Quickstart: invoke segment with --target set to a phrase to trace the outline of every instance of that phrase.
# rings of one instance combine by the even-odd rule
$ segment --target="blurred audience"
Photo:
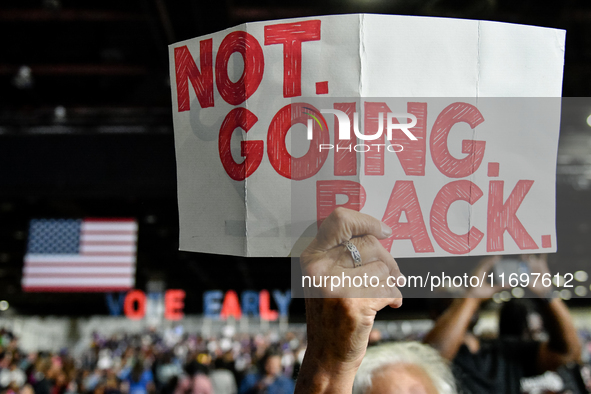
[[[479,337],[473,332],[481,305],[501,289],[490,284],[468,289],[464,298],[455,299],[443,314],[437,319],[433,328],[425,337],[424,342],[436,348],[444,358],[453,362],[454,371],[460,389],[467,394],[495,394],[499,393],[516,394],[522,393],[522,382],[526,379],[580,361],[581,347],[573,322],[567,307],[561,299],[555,297],[553,288],[540,281],[529,281],[529,289],[540,301],[543,325],[547,334],[546,338],[538,337],[535,332],[540,330],[541,326],[528,328],[527,318],[533,323],[535,318],[525,310],[509,313],[505,310],[501,317],[501,336],[492,340],[485,340]],[[530,273],[543,275],[549,273],[545,256],[524,256]],[[482,259],[474,274],[481,278],[492,272],[501,256],[493,256]]]
[[[11,345],[0,346],[0,394],[51,394],[55,393],[74,394],[122,394],[131,392],[131,374],[134,365],[145,366],[138,381],[153,382],[144,386],[148,393],[176,394],[189,393],[237,394],[239,385],[245,381],[245,375],[257,376],[261,370],[261,358],[268,349],[281,354],[281,358],[274,357],[274,369],[280,363],[283,379],[294,381],[294,371],[298,370],[302,362],[306,343],[303,335],[289,332],[281,337],[272,334],[260,335],[235,334],[232,338],[218,337],[202,337],[198,335],[184,335],[169,348],[162,339],[164,334],[150,331],[135,335],[118,335],[108,338],[96,334],[89,349],[75,359],[66,351],[55,354],[42,352],[27,354],[19,350],[16,338],[10,341]],[[591,356],[591,330],[580,330],[579,335],[583,343],[582,359],[584,363],[580,373],[578,363],[561,367],[556,372],[526,378],[521,381],[522,393],[538,394],[553,393],[580,393],[579,387],[591,381],[591,369],[587,365]],[[397,348],[381,351],[383,345],[387,349],[393,339],[417,339],[421,336],[416,332],[409,332],[402,338],[398,329],[395,338],[387,331],[381,332],[374,328],[370,337],[373,345],[368,348],[366,358],[362,363],[355,381],[355,393],[363,391],[364,376],[372,376],[377,383],[383,371],[376,366],[385,355],[385,361],[416,351],[411,345],[408,351]],[[524,325],[524,310],[533,310],[532,317],[525,317],[525,323],[533,325],[528,333],[534,340],[543,340],[547,335],[541,328],[541,314],[534,300],[513,300],[502,305],[500,337],[515,337]],[[0,330],[0,336],[13,336],[8,330]],[[422,365],[437,364],[430,361]],[[418,371],[409,370],[411,376]]]
[[[282,355],[280,350],[269,348],[261,360],[259,371],[247,374],[243,380],[240,386],[239,394],[282,394],[293,393],[294,389],[294,382],[282,374]]]
[[[305,346],[304,335],[287,332],[283,338],[273,333],[265,335],[234,334],[206,337],[183,333],[177,328],[162,332],[151,330],[135,335],[122,334],[106,337],[94,333],[89,348],[75,358],[65,350],[57,354],[42,352],[26,354],[19,350],[17,338],[8,330],[0,328],[0,394],[154,394],[237,394],[239,385],[248,386],[249,379],[260,376],[264,377],[255,381],[270,392],[293,393],[294,379],[292,375],[299,366]],[[272,391],[276,387],[281,387],[284,391]],[[262,357],[271,354],[266,361]]]
[[[287,332],[281,336],[274,332],[253,335],[231,331],[209,336],[187,333],[179,326],[164,330],[151,329],[138,334],[119,334],[108,337],[94,333],[89,345],[74,357],[67,349],[57,353],[41,352],[26,353],[19,349],[18,338],[9,330],[0,328],[0,394],[254,394],[333,393],[378,394],[420,393],[425,394],[482,393],[577,394],[591,390],[591,332],[584,330],[576,333],[567,307],[546,288],[529,289],[540,298],[536,300],[514,300],[504,303],[500,315],[498,338],[484,340],[473,333],[481,303],[500,289],[483,286],[465,298],[453,300],[423,340],[432,347],[415,342],[387,343],[393,339],[418,339],[417,332],[407,331],[404,338],[391,338],[389,331],[381,332],[373,326],[376,313],[385,306],[400,307],[402,299],[394,292],[387,298],[306,298],[308,333]],[[335,261],[354,266],[344,247],[327,253],[317,243],[314,252],[304,256],[304,269],[326,269],[325,265]],[[486,273],[492,268],[496,258],[487,258],[478,270]],[[372,225],[356,215],[358,227]],[[545,261],[534,258],[539,270],[545,269]],[[400,275],[393,259],[390,263],[395,274]],[[360,246],[363,257],[371,251]],[[342,211],[340,220],[349,220]],[[451,361],[455,380],[448,366]],[[324,242],[339,242],[325,237]],[[379,231],[379,221],[372,226]],[[379,248],[379,243],[367,243]]]

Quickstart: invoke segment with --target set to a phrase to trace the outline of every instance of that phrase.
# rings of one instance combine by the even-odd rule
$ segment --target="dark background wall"
[[[200,313],[202,291],[209,289],[289,289],[289,261],[285,259],[252,259],[179,252],[175,168],[168,72],[167,45],[248,21],[338,13],[365,12],[443,16],[494,20],[568,29],[563,96],[589,96],[591,91],[591,4],[581,1],[442,0],[438,1],[334,0],[263,1],[115,0],[3,0],[0,5],[0,299],[7,299],[18,313],[83,315],[108,312],[102,294],[22,294],[20,282],[29,219],[42,217],[133,216],[139,221],[137,288],[143,289],[148,280],[163,280],[168,287],[187,290],[186,313]],[[577,154],[561,144],[557,201],[559,254],[550,259],[555,268],[567,260],[577,270],[586,267],[591,250],[589,236],[591,229],[591,162],[585,152]],[[576,115],[563,120],[563,134],[586,141],[591,133],[584,121],[591,112],[591,106],[582,106]],[[425,300],[405,300],[406,310],[425,311]],[[291,313],[302,315],[302,302],[294,302]],[[588,304],[585,300],[571,300],[571,304]],[[417,263],[403,260],[401,266]]]

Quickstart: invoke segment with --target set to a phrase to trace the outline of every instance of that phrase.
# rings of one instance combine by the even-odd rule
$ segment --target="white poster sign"
[[[313,236],[316,226],[338,205],[365,212],[391,225],[394,235],[383,243],[395,257],[506,254],[555,251],[555,170],[559,128],[565,32],[560,30],[484,21],[362,14],[318,17],[251,23],[169,46],[180,219],[180,249],[190,251],[247,256],[287,256],[300,235]]]

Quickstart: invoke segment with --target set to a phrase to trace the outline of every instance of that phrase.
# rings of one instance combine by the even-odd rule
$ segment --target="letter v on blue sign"
[[[125,298],[125,292],[120,292],[117,300],[114,299],[113,293],[105,293],[106,302],[109,312],[111,316],[119,316],[122,314],[123,306]]]

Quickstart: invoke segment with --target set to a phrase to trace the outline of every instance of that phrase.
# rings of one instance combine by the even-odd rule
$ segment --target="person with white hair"
[[[385,285],[388,279],[394,277],[397,281],[402,275],[395,260],[379,241],[390,236],[393,232],[387,225],[372,217],[352,210],[337,208],[321,225],[316,236],[300,257],[302,275],[329,278],[333,275],[377,276],[380,282],[376,285],[333,289],[329,287],[304,288],[306,310],[308,345],[296,384],[295,394],[341,394],[345,393],[382,394],[455,394],[455,388],[451,374],[441,357],[425,345],[410,343],[383,345],[367,349],[369,338],[377,312],[387,306],[398,308],[402,303],[402,296],[398,288]]]
[[[353,394],[404,393],[428,394],[432,393],[441,394],[456,394],[456,387],[452,373],[447,362],[432,348],[418,342],[397,342],[383,344],[369,348],[356,374],[353,387]]]

